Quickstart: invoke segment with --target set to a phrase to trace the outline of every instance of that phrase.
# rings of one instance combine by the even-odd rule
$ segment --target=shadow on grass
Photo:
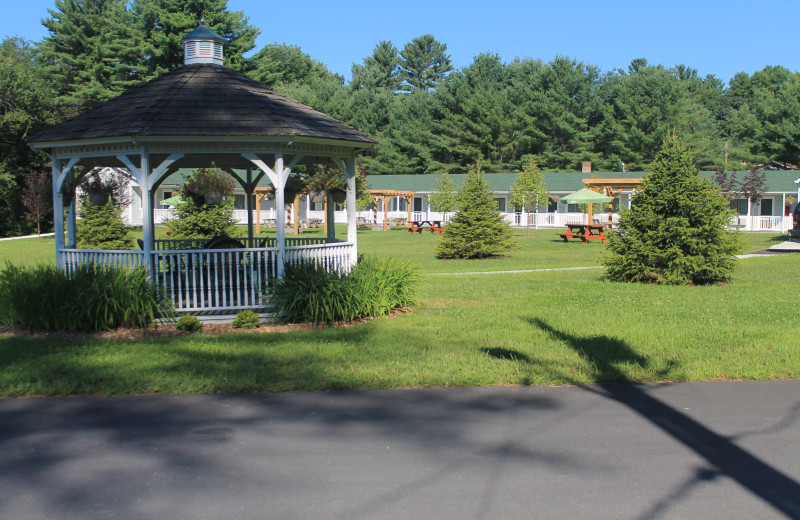
[[[189,336],[140,340],[136,342],[44,337],[12,337],[0,339],[0,387],[5,396],[98,394],[103,395],[162,392],[179,393],[233,393],[267,391],[316,390],[334,390],[358,388],[362,386],[359,376],[343,371],[318,352],[321,334],[326,344],[337,344],[344,352],[349,344],[365,344],[368,333],[363,329],[349,328],[338,330],[317,330],[291,334],[239,334],[198,339]],[[283,349],[284,344],[294,347],[299,343],[306,346],[299,348]]]
[[[628,384],[608,384],[600,386],[583,386],[585,390],[604,395],[624,405],[702,457],[715,468],[715,472],[696,476],[685,487],[722,476],[728,476],[788,518],[800,518],[800,484],[791,478],[735,444],[731,439],[713,431],[697,421],[651,396],[642,385]],[[568,346],[594,366],[599,374],[614,381],[627,381],[625,373],[619,368],[619,364],[637,364],[644,368],[648,366],[648,360],[634,351],[628,344],[621,340],[605,336],[582,337],[560,331],[542,320],[536,318],[528,320],[531,325],[547,333]],[[671,501],[688,494],[688,489],[682,489],[678,495],[672,495]],[[654,514],[667,506],[661,502],[651,513]]]
[[[519,361],[531,364],[532,362],[531,358],[525,354],[513,349],[499,348],[482,348],[480,350],[491,357],[502,360],[515,361]]]

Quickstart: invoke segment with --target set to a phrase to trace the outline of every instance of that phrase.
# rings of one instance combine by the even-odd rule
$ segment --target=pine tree
[[[56,104],[64,116],[73,116],[117,95],[139,82],[137,67],[139,63],[139,35],[133,26],[133,16],[126,6],[128,0],[56,0],[56,10],[48,10],[51,17],[41,22],[51,32],[40,45],[41,57],[51,84],[59,90]]]
[[[314,60],[297,46],[282,44],[269,44],[264,47],[248,60],[248,76],[265,85],[270,86],[291,83],[308,83],[317,78],[332,78],[336,77],[321,62]]]
[[[444,228],[443,235],[436,245],[436,258],[484,258],[498,255],[515,247],[512,228],[503,218],[498,211],[497,204],[488,188],[488,184],[483,178],[480,165],[476,164],[470,166],[466,181],[459,191],[457,212],[449,223]]]
[[[607,276],[612,280],[676,285],[687,284],[711,284],[728,280],[735,265],[735,255],[739,247],[737,236],[726,227],[732,212],[727,210],[727,202],[717,186],[710,181],[700,177],[691,156],[674,135],[665,140],[662,148],[653,161],[651,174],[645,179],[632,201],[632,209],[620,211],[619,227],[609,240],[608,251],[604,259]]]
[[[401,72],[404,83],[403,90],[410,91],[435,89],[441,82],[447,73],[453,69],[449,55],[446,54],[447,46],[435,40],[432,35],[428,34],[417,37],[409,42],[400,53],[402,59],[400,63]]]
[[[79,212],[81,218],[77,224],[78,247],[84,249],[123,250],[134,248],[134,239],[122,218],[122,210],[112,198],[105,204],[101,206],[95,206],[87,198],[83,196]]]
[[[384,40],[377,44],[372,55],[364,59],[363,65],[353,64],[352,69],[352,79],[350,86],[355,90],[364,88],[369,89],[384,89],[394,92],[401,88],[401,81],[399,68],[400,60],[397,48],[389,41]]]

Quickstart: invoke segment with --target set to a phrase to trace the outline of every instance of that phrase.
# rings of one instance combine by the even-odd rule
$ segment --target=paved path
[[[568,387],[510,387],[224,396],[150,396],[0,400],[0,518],[7,519],[314,519],[688,519],[739,519],[800,518],[800,380],[768,382],[726,382]]]
[[[800,380],[767,382],[733,382],[567,387],[530,387],[392,390],[388,391],[227,396],[151,396],[0,400],[0,519],[135,519],[384,518],[489,519],[512,518],[631,519],[800,518]]]

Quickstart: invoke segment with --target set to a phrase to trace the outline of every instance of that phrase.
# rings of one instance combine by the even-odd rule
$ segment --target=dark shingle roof
[[[274,91],[236,71],[223,66],[211,64],[197,64],[184,66],[128,91],[74,118],[49,129],[32,139],[32,143],[122,137],[157,136],[306,137],[338,140],[369,144],[376,143],[374,139],[326,115]]]

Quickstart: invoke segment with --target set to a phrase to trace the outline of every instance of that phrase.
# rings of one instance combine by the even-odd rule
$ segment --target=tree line
[[[182,65],[181,39],[202,21],[226,40],[224,64],[377,138],[380,144],[361,158],[359,166],[366,174],[415,174],[464,173],[471,164],[480,163],[485,172],[520,171],[532,156],[544,171],[576,171],[585,160],[601,171],[647,171],[666,134],[679,133],[701,169],[745,169],[741,164],[799,163],[800,151],[800,75],[781,66],[769,66],[753,73],[740,72],[727,84],[712,75],[703,77],[686,64],[668,68],[636,58],[625,68],[608,71],[569,57],[558,56],[549,61],[528,58],[505,61],[496,53],[479,54],[468,66],[455,71],[446,44],[424,34],[399,47],[389,41],[379,41],[370,55],[353,64],[350,82],[292,44],[272,43],[252,53],[259,31],[242,11],[228,11],[227,0],[56,0],[42,23],[50,33],[39,43],[11,37],[0,43],[0,236],[19,234],[36,226],[26,220],[22,192],[36,190],[34,172],[48,172],[47,157],[30,149],[25,140],[47,127],[74,116],[141,83]]]

